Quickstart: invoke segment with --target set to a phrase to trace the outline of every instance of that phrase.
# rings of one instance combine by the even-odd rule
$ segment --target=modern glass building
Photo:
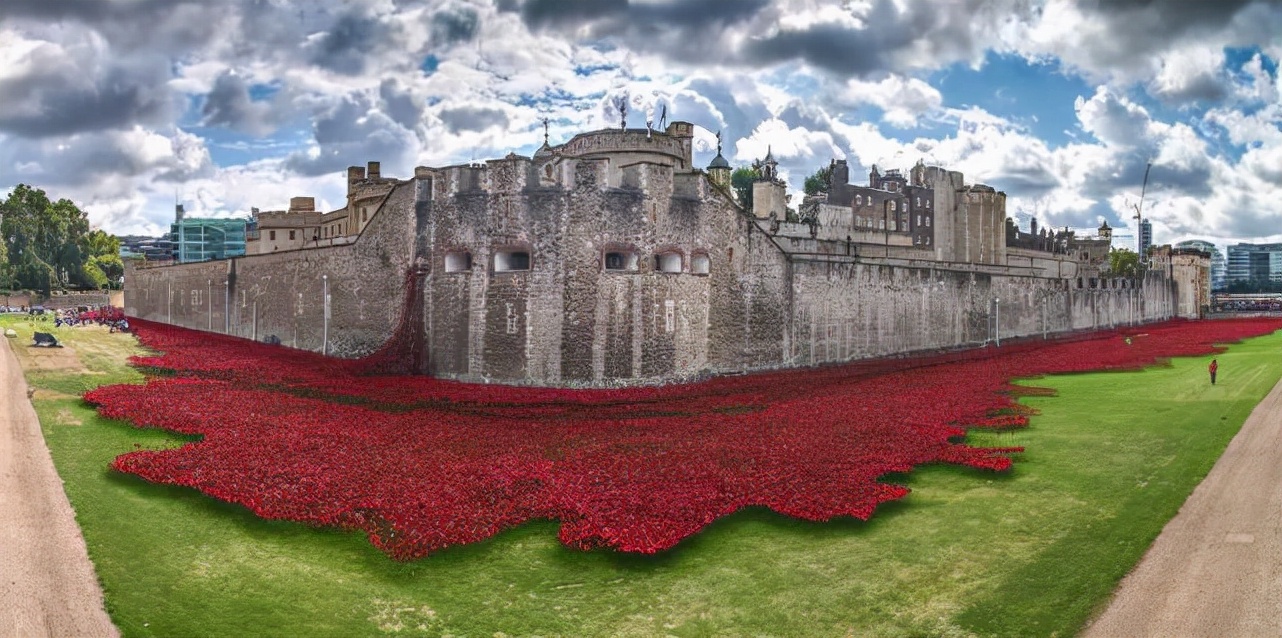
[[[1188,240],[1174,244],[1174,248],[1192,248],[1206,252],[1211,255],[1211,285],[1212,291],[1220,291],[1226,289],[1228,282],[1228,269],[1226,257],[1213,243],[1203,240]]]
[[[242,256],[246,254],[246,235],[247,219],[211,218],[184,218],[182,204],[176,207],[176,221],[171,225],[170,238],[173,243],[173,251],[175,259],[180,262],[191,262]]]
[[[1138,237],[1140,254],[1142,259],[1147,255],[1149,250],[1153,246],[1152,237],[1152,227],[1151,222],[1147,219],[1142,219],[1138,227],[1139,239]]]
[[[1282,283],[1282,244],[1256,244],[1240,243],[1228,247],[1227,270],[1228,282],[1250,281]]]

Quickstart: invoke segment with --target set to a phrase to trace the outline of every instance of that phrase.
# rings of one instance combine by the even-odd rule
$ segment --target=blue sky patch
[[[440,61],[435,54],[429,54],[424,59],[420,66],[420,68],[426,76],[430,76],[435,73],[439,66]]]
[[[1049,148],[1055,148],[1075,141],[1070,133],[1079,130],[1073,103],[1078,96],[1088,98],[1094,94],[1095,88],[1079,77],[1065,73],[1059,64],[1032,62],[1018,55],[1006,55],[989,52],[978,71],[963,63],[957,63],[930,75],[926,80],[941,92],[945,107],[963,109],[973,105],[1028,128],[1031,133],[1045,141]]]

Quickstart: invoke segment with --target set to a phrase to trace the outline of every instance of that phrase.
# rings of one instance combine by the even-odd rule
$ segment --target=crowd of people
[[[1257,299],[1253,300],[1229,300],[1219,301],[1215,303],[1215,311],[1220,312],[1277,312],[1282,311],[1282,300],[1274,299]]]
[[[96,325],[109,327],[110,332],[123,331],[128,332],[128,322],[120,308],[109,306],[101,306],[88,309],[71,308],[54,311],[54,327],[69,326]]]

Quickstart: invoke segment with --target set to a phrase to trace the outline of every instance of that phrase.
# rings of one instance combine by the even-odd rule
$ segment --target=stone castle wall
[[[816,364],[900,353],[972,346],[996,340],[1102,328],[1167,318],[1177,311],[1177,283],[1164,272],[1151,272],[1138,288],[1129,280],[1068,279],[1060,262],[1027,251],[1019,265],[987,263],[1005,252],[990,242],[1005,221],[977,201],[968,221],[940,223],[936,231],[951,252],[970,251],[985,264],[931,261],[927,249],[887,246],[882,255],[859,254],[845,241],[770,234],[768,221],[756,220],[700,174],[631,156],[623,167],[604,157],[511,157],[476,166],[416,170],[415,179],[395,185],[354,244],[128,271],[125,310],[132,316],[261,340],[273,335],[287,345],[350,358],[381,348],[403,321],[413,344],[422,344],[419,372],[471,381],[580,386],[675,381],[701,375]],[[935,186],[941,218],[970,194],[956,190],[952,174],[940,172]],[[528,252],[530,267],[506,271],[496,267],[499,255]],[[606,253],[632,254],[636,266],[614,271],[605,267]],[[663,272],[654,257],[678,254],[679,272]],[[707,274],[695,265],[706,257]]]
[[[397,214],[376,214],[356,243],[344,246],[288,251],[223,260],[126,270],[125,307],[127,315],[196,329],[216,331],[260,341],[272,335],[288,346],[350,357],[370,354],[385,342],[401,317],[406,275],[410,267],[414,232],[413,217],[398,213],[412,207],[413,183],[401,185],[386,199],[379,211],[395,210]],[[329,292],[328,346],[322,341],[326,328],[324,292]]]
[[[622,177],[623,188],[610,186],[610,166],[606,160],[559,160],[566,188],[541,188],[523,160],[490,163],[485,181],[490,190],[453,190],[457,176],[440,175],[431,201],[424,204],[431,273],[423,312],[429,319],[430,373],[452,378],[514,380],[545,384],[597,384],[617,380],[665,380],[753,360],[764,347],[770,359],[778,358],[780,329],[757,328],[760,338],[742,355],[743,339],[733,339],[734,347],[713,337],[722,331],[721,325],[754,326],[761,311],[741,302],[742,290],[760,286],[748,226],[724,193],[702,180],[690,181],[663,164],[631,165]],[[532,264],[528,271],[495,272],[495,251],[528,250]],[[606,252],[623,252],[636,258],[635,270],[609,271],[602,268]],[[662,252],[680,255],[680,273],[659,272],[653,258]],[[446,272],[446,255],[468,253],[471,267],[461,272]],[[777,275],[766,306],[777,309],[782,299]],[[707,257],[709,274],[694,273],[695,257]],[[766,270],[781,269],[776,249]],[[765,320],[778,327],[777,310]]]

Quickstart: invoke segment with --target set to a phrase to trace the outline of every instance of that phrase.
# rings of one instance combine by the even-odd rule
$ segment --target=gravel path
[[[111,636],[120,635],[105,612],[102,594],[82,536],[51,459],[36,416],[27,395],[27,385],[7,337],[0,349],[0,638]]]
[[[1122,582],[1107,610],[1082,633],[1085,638],[1147,636],[1218,637],[1282,636],[1282,381],[1255,409],[1211,471],[1165,528],[1134,570]]]

